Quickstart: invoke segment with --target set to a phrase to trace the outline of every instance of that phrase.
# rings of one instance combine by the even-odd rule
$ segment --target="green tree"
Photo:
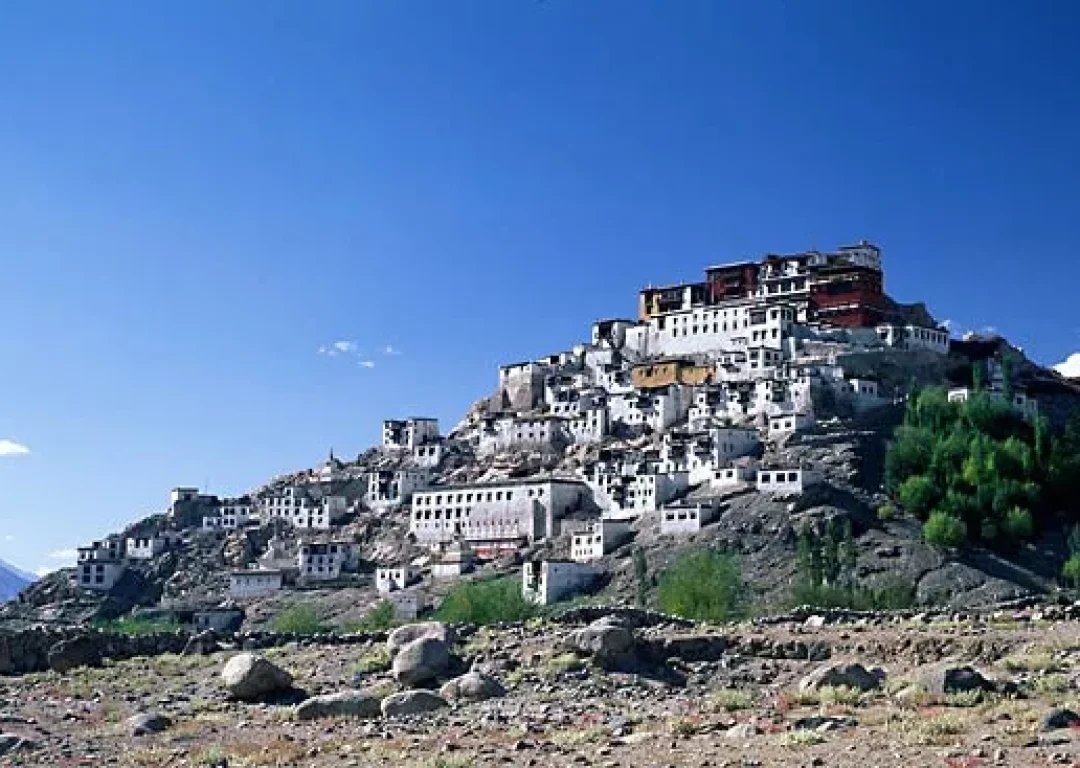
[[[935,510],[923,525],[923,537],[926,542],[942,548],[958,548],[964,543],[967,533],[965,524],[959,519],[943,511]]]
[[[447,623],[487,625],[502,622],[522,621],[539,614],[539,607],[523,598],[521,580],[513,575],[491,579],[459,582],[446,596],[436,612],[436,618]]]
[[[1080,553],[1074,553],[1065,562],[1062,569],[1062,576],[1072,585],[1074,589],[1080,589]]]
[[[733,556],[708,549],[700,549],[684,553],[659,575],[658,602],[660,609],[676,616],[705,621],[726,621],[742,616],[746,605],[746,590],[737,560]]]
[[[1013,542],[1023,542],[1031,539],[1034,532],[1034,522],[1029,511],[1019,507],[1014,507],[1006,513],[1003,526],[1003,533]]]
[[[937,485],[931,478],[925,475],[912,475],[902,482],[897,491],[897,498],[902,508],[908,513],[924,520],[941,498]]]

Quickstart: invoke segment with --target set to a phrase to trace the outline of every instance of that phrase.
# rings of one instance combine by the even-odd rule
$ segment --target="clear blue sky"
[[[901,300],[922,299],[958,330],[995,326],[1042,362],[1055,363],[1080,347],[1080,156],[1080,6],[1076,2],[603,0],[371,0],[364,2],[24,2],[0,6],[0,438],[29,447],[29,454],[0,457],[0,557],[30,570],[59,563],[49,552],[68,549],[165,505],[171,486],[206,483],[218,493],[240,492],[275,473],[316,464],[330,447],[351,455],[376,441],[381,418],[419,413],[439,416],[448,427],[495,384],[497,363],[557,351],[585,338],[594,317],[633,314],[639,286],[696,277],[706,263],[870,238],[885,248],[888,289]],[[356,352],[320,356],[320,345],[354,340]]]

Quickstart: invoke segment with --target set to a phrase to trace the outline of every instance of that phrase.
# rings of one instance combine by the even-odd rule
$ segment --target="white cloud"
[[[73,548],[65,549],[54,550],[48,553],[48,557],[50,560],[61,561],[65,563],[74,564],[78,556],[78,551]]]
[[[953,320],[949,319],[946,319],[940,322],[940,326],[947,330],[951,331],[953,327]]]
[[[4,536],[4,541],[6,542],[10,542],[14,541],[14,536],[9,534]]]
[[[397,349],[391,345],[387,344],[383,349],[383,353],[388,356],[398,356],[402,354],[400,350]]]
[[[375,367],[376,363],[371,360],[361,360],[357,363],[362,367],[370,369]]]
[[[1054,366],[1054,370],[1066,377],[1073,378],[1080,378],[1080,351],[1072,354],[1064,361]]]
[[[50,574],[56,569],[50,566],[41,566],[35,570],[35,574],[40,578],[42,578]]]
[[[342,355],[356,354],[358,350],[358,346],[355,341],[347,340],[339,340],[327,345],[323,345],[318,348],[318,354],[331,357]]]
[[[30,453],[30,449],[25,445],[8,439],[0,439],[0,457],[20,455],[25,455]]]

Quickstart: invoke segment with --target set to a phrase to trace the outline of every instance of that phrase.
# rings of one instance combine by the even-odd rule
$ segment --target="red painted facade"
[[[841,327],[871,327],[884,321],[886,312],[881,273],[870,269],[854,267],[821,270],[810,283],[810,313],[813,320]]]
[[[708,287],[708,299],[710,304],[714,304],[724,301],[751,296],[757,287],[758,269],[758,264],[750,262],[706,269],[706,283]]]

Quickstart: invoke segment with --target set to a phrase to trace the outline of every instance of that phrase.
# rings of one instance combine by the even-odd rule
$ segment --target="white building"
[[[408,585],[412,577],[411,568],[407,565],[392,567],[380,567],[376,569],[376,587],[377,591],[384,594],[399,590],[404,590]]]
[[[478,453],[484,455],[515,449],[553,450],[567,443],[569,434],[566,428],[566,419],[548,414],[527,416],[510,416],[492,417],[485,419],[481,429]]]
[[[757,430],[741,427],[714,427],[693,433],[681,432],[669,432],[665,434],[661,448],[659,471],[665,473],[687,472],[689,485],[694,485],[711,480],[716,470],[729,464],[732,459],[752,454],[761,445]]]
[[[898,325],[884,324],[876,327],[877,334],[881,342],[890,347],[909,350],[923,349],[943,354],[948,354],[950,335],[948,331],[944,330],[913,325]]]
[[[412,455],[413,463],[421,468],[433,469],[438,467],[442,460],[444,452],[444,447],[442,441],[437,441],[426,444],[417,446],[412,449]]]
[[[141,536],[137,537],[128,537],[126,541],[126,556],[131,559],[140,560],[147,560],[152,559],[165,551],[169,545],[169,540],[162,536]]]
[[[122,576],[125,570],[124,557],[124,542],[116,537],[94,542],[88,547],[78,548],[78,561],[74,578],[76,586],[86,589],[101,591],[109,591]]]
[[[1034,422],[1038,417],[1038,403],[1036,399],[1031,397],[1024,391],[1017,389],[1012,393],[1012,401],[1008,403],[1021,417],[1030,422]],[[968,402],[972,394],[972,389],[968,387],[956,387],[950,389],[947,395],[949,402],[960,403]],[[993,400],[1000,403],[1006,403],[1004,391],[997,389],[984,390],[985,394]]]
[[[711,488],[718,489],[735,487],[752,482],[756,482],[758,462],[754,459],[744,458],[731,462],[728,466],[717,468],[709,482]]]
[[[431,574],[433,579],[439,580],[456,579],[472,570],[475,560],[475,554],[468,542],[459,539],[448,542],[440,542],[435,545],[435,554],[431,564]]]
[[[820,482],[820,476],[815,472],[799,468],[788,468],[786,469],[759,469],[757,474],[756,487],[759,492],[779,494],[781,495],[800,494],[806,489]]]
[[[522,543],[557,535],[560,521],[568,512],[579,508],[590,496],[587,486],[580,480],[547,478],[542,479],[441,487],[418,492],[413,496],[410,531],[418,541],[426,543],[449,542],[462,535],[482,557],[500,550],[515,549]]]
[[[260,503],[262,521],[266,523],[275,518],[288,521],[296,528],[322,530],[328,529],[347,513],[347,503],[344,496],[324,496],[318,497],[302,486],[288,486],[280,492],[264,497]]]
[[[784,339],[790,335],[791,327],[796,319],[796,308],[776,303],[768,304],[755,299],[740,301],[731,301],[715,306],[699,306],[653,316],[645,323],[627,331],[627,345],[634,347],[640,354],[652,357],[703,354],[715,354],[754,347],[784,350]]]
[[[573,534],[571,538],[571,559],[577,562],[586,562],[600,559],[616,549],[631,538],[631,530],[627,522],[612,520],[600,520],[591,523],[584,529]]]
[[[439,441],[439,435],[438,420],[433,418],[412,417],[404,420],[387,420],[383,422],[382,443],[384,447],[412,450],[420,446]]]
[[[426,470],[414,469],[401,469],[399,470],[380,470],[369,472],[367,476],[367,489],[364,500],[369,508],[380,510],[407,504],[417,490],[424,488],[428,482],[429,475]]]
[[[499,381],[501,406],[514,411],[529,411],[541,403],[544,392],[544,381],[551,368],[546,364],[530,361],[501,365],[499,371]]]
[[[646,392],[637,390],[610,396],[608,403],[611,423],[619,422],[632,427],[647,427],[656,432],[662,432],[672,425],[686,418],[689,408],[689,396],[690,388],[682,385],[675,384],[665,388]]]
[[[522,582],[523,595],[526,600],[541,605],[551,604],[563,598],[588,589],[593,585],[599,576],[599,572],[593,567],[582,563],[558,560],[547,560],[543,561],[528,562],[523,565]]]
[[[778,437],[808,430],[814,425],[814,417],[808,414],[807,413],[780,413],[769,416],[768,429],[770,437]]]
[[[392,604],[394,620],[406,622],[415,621],[424,607],[424,602],[420,593],[415,590],[406,590],[389,593],[385,598]]]
[[[245,598],[269,595],[281,590],[283,583],[283,572],[275,570],[238,570],[230,573],[229,595],[235,598]]]
[[[714,519],[716,511],[712,505],[702,504],[683,503],[664,507],[660,512],[660,533],[664,535],[683,535],[697,533]]]
[[[251,501],[247,496],[236,499],[223,499],[215,511],[203,517],[202,529],[207,530],[236,530],[245,526],[253,517],[254,510]]]
[[[340,578],[343,570],[351,563],[353,548],[350,542],[331,541],[333,542],[307,542],[300,545],[298,555],[298,568],[299,576],[307,580],[331,580]]]
[[[668,473],[652,472],[635,475],[626,488],[623,508],[640,513],[654,511],[688,489],[689,483],[689,476],[687,472],[674,472]]]
[[[610,432],[609,412],[605,403],[595,406],[582,409],[577,415],[567,418],[563,424],[570,442],[577,444],[584,444],[601,442]]]

